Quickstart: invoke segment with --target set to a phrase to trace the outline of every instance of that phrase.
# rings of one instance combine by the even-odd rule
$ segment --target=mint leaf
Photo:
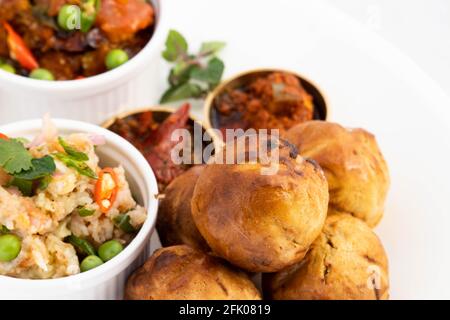
[[[212,87],[216,86],[220,81],[222,77],[224,70],[224,63],[218,58],[212,58],[208,63],[207,68],[194,68],[191,73],[191,78],[208,83]]]
[[[56,170],[56,166],[53,158],[47,155],[41,158],[31,160],[32,166],[30,169],[12,175],[16,178],[24,180],[34,180],[38,179],[43,178],[52,174]]]
[[[212,42],[206,42],[202,43],[200,51],[200,55],[206,56],[207,55],[213,55],[217,53],[221,50],[226,46],[226,43],[224,42],[214,41]]]
[[[190,75],[191,69],[192,71],[193,66],[188,64],[184,62],[180,62],[175,65],[175,67],[171,69],[168,80],[171,86],[178,86],[185,83],[189,81]]]
[[[198,98],[202,97],[217,85],[220,81],[222,77],[224,69],[224,63],[219,59],[214,56],[225,47],[225,43],[218,41],[203,42],[201,46],[198,54],[190,54],[188,51],[188,45],[185,38],[178,32],[174,30],[170,30],[166,42],[165,50],[162,53],[163,58],[173,64],[169,74],[168,79],[170,87],[166,90],[160,99],[160,103],[165,103],[192,98]]]
[[[14,139],[5,140],[0,138],[0,166],[9,174],[14,174],[22,171],[23,170],[29,170],[32,166],[31,159],[32,161],[32,156],[22,143]]]
[[[170,62],[174,62],[180,57],[187,53],[188,45],[186,40],[180,33],[175,30],[170,30],[165,44],[166,46],[165,50],[162,54],[164,59]]]
[[[192,98],[197,98],[201,96],[203,92],[202,88],[199,85],[191,83],[184,83],[184,84],[177,86],[169,88],[163,95],[160,101],[162,103],[166,103],[185,99]]]
[[[75,160],[80,161],[88,161],[89,159],[88,155],[82,152],[80,152],[75,149],[69,145],[67,143],[63,138],[59,137],[58,136],[58,141],[63,148],[66,153]]]
[[[58,153],[54,156],[68,167],[75,169],[80,175],[83,175],[93,179],[97,179],[97,175],[95,173],[85,162],[79,161],[73,158],[69,155],[62,153]]]

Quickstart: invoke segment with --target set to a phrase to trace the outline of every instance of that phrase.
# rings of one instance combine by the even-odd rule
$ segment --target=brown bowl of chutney
[[[278,128],[280,135],[297,124],[312,120],[327,120],[329,116],[328,104],[323,94],[313,82],[294,72],[277,69],[259,69],[241,73],[223,82],[212,92],[207,97],[204,107],[205,125],[211,133],[215,135],[217,140],[226,140],[226,129],[240,129],[244,130],[253,129],[257,130],[264,129],[272,130]]]

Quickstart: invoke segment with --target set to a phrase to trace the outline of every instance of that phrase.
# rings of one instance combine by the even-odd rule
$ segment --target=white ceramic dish
[[[44,113],[49,112],[54,117],[85,121],[99,124],[114,114],[131,107],[154,104],[158,99],[161,91],[158,80],[160,61],[160,53],[167,31],[165,27],[165,11],[161,0],[151,0],[155,7],[157,22],[154,33],[148,44],[134,57],[122,66],[113,70],[81,80],[65,81],[40,81],[0,71],[0,124],[27,119],[40,118]]]
[[[143,264],[150,251],[150,237],[154,230],[158,204],[155,196],[158,192],[156,179],[149,165],[142,155],[130,143],[113,133],[98,126],[76,121],[55,119],[54,122],[62,135],[78,132],[84,132],[104,135],[107,144],[98,147],[97,152],[99,156],[101,166],[116,166],[120,164],[124,167],[131,190],[137,202],[147,207],[148,217],[142,228],[130,244],[118,256],[101,266],[88,272],[64,278],[47,280],[34,280],[18,279],[4,276],[0,276],[0,300],[7,299],[122,299],[124,290],[124,285],[130,273]],[[32,120],[14,123],[0,127],[0,132],[13,137],[24,137],[31,138],[37,135],[41,129],[41,120]]]

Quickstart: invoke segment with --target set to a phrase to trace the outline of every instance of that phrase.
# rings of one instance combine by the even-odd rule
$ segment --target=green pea
[[[128,61],[129,58],[127,53],[124,50],[120,49],[112,49],[107,55],[105,61],[106,67],[110,70],[118,67]]]
[[[67,4],[63,6],[62,6],[58,14],[57,20],[58,24],[63,30],[70,31],[80,28],[80,10],[77,6],[73,5],[69,5]]]
[[[39,80],[44,80],[51,81],[55,80],[53,75],[49,70],[42,68],[37,68],[32,71],[29,76],[31,78]]]
[[[98,249],[98,253],[101,259],[106,262],[110,260],[116,256],[121,252],[123,251],[123,247],[121,243],[116,240],[111,240],[102,244]]]
[[[81,272],[85,272],[95,268],[103,264],[103,262],[99,257],[94,255],[89,255],[91,256],[87,256],[82,262],[80,266],[80,268]]]
[[[8,262],[14,260],[19,254],[21,250],[21,239],[17,236],[13,234],[5,234],[0,236],[0,261],[3,262]]]
[[[14,67],[8,64],[1,64],[0,67],[0,69],[6,72],[8,72],[12,74],[15,74],[16,72]]]

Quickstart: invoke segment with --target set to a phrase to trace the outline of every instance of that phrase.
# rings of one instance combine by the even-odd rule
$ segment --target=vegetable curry
[[[0,69],[32,78],[44,80],[72,80],[97,75],[122,64],[135,55],[145,46],[152,36],[155,24],[155,14],[154,9],[150,2],[145,0],[0,0]]]

